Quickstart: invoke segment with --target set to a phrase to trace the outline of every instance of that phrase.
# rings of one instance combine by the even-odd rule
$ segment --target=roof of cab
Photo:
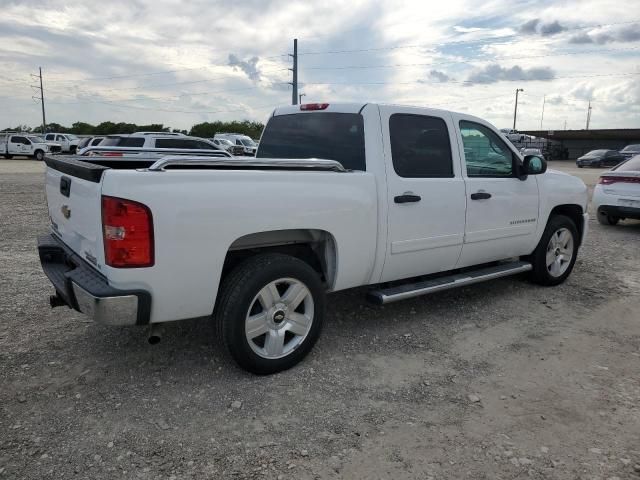
[[[366,104],[367,103],[342,103],[320,102],[318,103],[328,103],[328,107],[321,110],[309,110],[305,111],[301,110],[301,105],[296,105],[277,107],[273,112],[273,116],[280,115],[285,115],[299,113],[314,113],[319,111],[323,112],[346,113],[359,113]]]

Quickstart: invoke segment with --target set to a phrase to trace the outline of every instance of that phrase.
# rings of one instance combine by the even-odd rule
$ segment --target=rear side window
[[[256,156],[260,158],[297,158],[304,159],[313,158],[334,160],[340,162],[346,169],[355,170],[366,170],[363,119],[360,114],[321,112],[273,116],[269,121],[262,136]]]
[[[389,124],[392,158],[394,169],[400,177],[417,178],[431,178],[454,177],[450,139],[446,124],[442,118],[410,114],[394,114],[390,117]]]
[[[27,141],[26,137],[18,136],[13,136],[11,139],[11,143],[22,144],[29,144],[31,143]]]
[[[179,149],[194,148],[187,146],[186,140],[181,140],[172,138],[167,138],[163,139],[155,139],[155,148],[168,148]]]

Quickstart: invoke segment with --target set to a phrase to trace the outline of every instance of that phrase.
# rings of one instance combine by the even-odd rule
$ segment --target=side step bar
[[[368,299],[373,302],[380,305],[454,288],[525,272],[532,270],[531,262],[517,261],[494,266],[488,267],[462,273],[458,273],[434,279],[421,281],[414,283],[401,285],[383,289],[372,290],[368,294]]]

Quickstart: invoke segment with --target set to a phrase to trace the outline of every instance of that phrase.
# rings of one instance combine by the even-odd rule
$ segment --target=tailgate
[[[48,209],[53,231],[70,249],[93,266],[103,262],[103,250],[101,216],[101,173],[97,176],[93,170],[88,173],[82,171],[83,165],[79,162],[70,168],[67,160],[60,162],[52,162],[47,158],[46,178],[45,183]]]

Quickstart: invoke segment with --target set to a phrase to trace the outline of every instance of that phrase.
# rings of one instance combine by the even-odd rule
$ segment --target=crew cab
[[[120,162],[104,157],[47,158],[46,191],[52,231],[38,240],[41,263],[56,292],[51,298],[51,306],[68,305],[103,323],[119,325],[150,325],[153,333],[162,322],[198,318],[213,318],[219,337],[240,367],[264,375],[289,368],[301,360],[318,339],[325,315],[326,293],[367,285],[369,300],[382,304],[527,271],[538,284],[558,285],[570,274],[587,231],[587,190],[581,179],[546,168],[545,160],[536,156],[522,157],[497,129],[481,118],[445,110],[377,104],[321,104],[278,107],[268,120],[255,158],[167,157],[146,162]]]
[[[21,134],[14,134],[0,133],[0,154],[9,160],[14,156],[29,156],[41,161],[44,159],[45,154],[52,153],[58,153],[61,149],[59,144],[52,142],[47,142],[41,137],[36,135],[20,133]]]
[[[75,135],[71,134],[57,133],[47,133],[45,136],[45,140],[49,142],[56,142],[61,145],[62,152],[67,153],[76,153],[78,146],[80,142],[80,138]]]

